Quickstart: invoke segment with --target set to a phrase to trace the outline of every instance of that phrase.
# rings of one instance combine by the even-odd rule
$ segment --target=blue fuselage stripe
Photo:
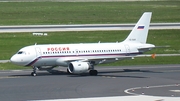
[[[70,55],[58,55],[44,56],[40,56],[35,59],[25,66],[30,66],[37,62],[41,57],[41,59],[44,58],[56,58],[69,57],[79,57],[92,56],[90,57],[95,56],[128,56],[132,55],[143,54],[141,53],[137,52],[139,53],[127,53],[121,54],[123,53],[119,54],[84,54]]]

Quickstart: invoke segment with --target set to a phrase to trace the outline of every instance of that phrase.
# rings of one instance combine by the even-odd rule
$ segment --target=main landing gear
[[[89,75],[93,76],[97,76],[98,72],[98,71],[94,69],[94,64],[96,63],[91,63],[91,68],[89,72]]]
[[[98,72],[97,70],[90,70],[89,73],[89,75],[93,76],[97,76]]]

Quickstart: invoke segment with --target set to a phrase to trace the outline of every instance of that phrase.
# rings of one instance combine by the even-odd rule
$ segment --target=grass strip
[[[152,22],[179,22],[180,20],[180,16],[179,12],[180,8],[180,1],[141,1],[142,2],[138,1],[134,2],[0,2],[0,25],[25,25],[58,24],[90,24],[94,23],[99,24],[104,23],[102,24],[113,23],[135,23],[143,13],[149,11],[149,12],[153,12]]]
[[[103,42],[114,42],[118,41],[120,42],[124,40],[128,35],[131,32],[129,31],[93,31],[91,32],[52,32],[48,33],[48,36],[33,36],[32,33],[1,33],[0,36],[0,48],[1,46],[0,55],[0,60],[5,60],[10,59],[10,57],[14,54],[21,48],[28,45],[32,45],[36,43],[39,44],[57,44],[76,43],[95,43],[100,41]],[[158,48],[153,50],[147,53],[167,54],[174,54],[172,53],[179,54],[180,52],[180,47],[178,43],[180,43],[180,35],[178,34],[180,30],[150,30],[147,42],[153,44],[154,44],[157,46],[163,46],[168,45],[171,47],[167,48]]]

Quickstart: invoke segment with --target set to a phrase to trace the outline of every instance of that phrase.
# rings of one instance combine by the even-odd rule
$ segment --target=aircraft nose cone
[[[22,65],[23,60],[19,58],[16,58],[18,57],[14,55],[14,56],[11,57],[10,61],[15,64],[20,65]]]
[[[24,59],[27,57],[17,55],[13,55],[10,59],[10,63],[11,62],[14,64],[22,66],[24,66],[30,61],[28,59]]]
[[[12,56],[10,60],[11,62],[16,64],[18,62],[15,56]]]

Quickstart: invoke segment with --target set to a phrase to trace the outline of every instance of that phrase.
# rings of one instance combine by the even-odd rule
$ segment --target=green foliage
[[[0,2],[0,25],[19,25],[34,24],[32,25],[41,24],[80,24],[99,23],[97,24],[104,23],[133,23],[137,21],[142,14],[142,13],[147,11],[152,12],[153,12],[152,22],[175,22],[180,21],[180,16],[179,12],[180,8],[180,1],[148,1],[150,2],[144,1],[146,2]]]
[[[0,70],[13,70],[26,69],[31,69],[28,67],[18,66],[8,62],[9,63],[0,63]]]

